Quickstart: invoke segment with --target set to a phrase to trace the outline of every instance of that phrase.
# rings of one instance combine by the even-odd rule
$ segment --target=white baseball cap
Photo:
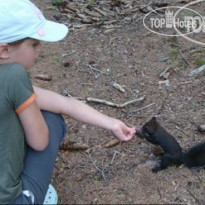
[[[0,0],[0,43],[10,43],[27,38],[31,38],[43,41],[52,42],[56,42],[63,39],[68,33],[68,27],[63,24],[58,23],[45,19],[42,13],[33,3],[28,0]]]

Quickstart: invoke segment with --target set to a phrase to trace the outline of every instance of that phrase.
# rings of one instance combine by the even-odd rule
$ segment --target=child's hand
[[[116,137],[121,141],[128,141],[132,139],[135,134],[136,131],[135,127],[129,127],[122,122],[122,121],[115,119],[114,120],[114,121],[112,125],[111,131],[114,136]]]

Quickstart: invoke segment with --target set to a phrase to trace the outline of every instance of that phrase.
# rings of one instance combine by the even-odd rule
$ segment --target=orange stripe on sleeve
[[[34,101],[37,97],[37,96],[35,93],[31,95],[30,98],[29,98],[14,111],[18,114],[20,113]]]

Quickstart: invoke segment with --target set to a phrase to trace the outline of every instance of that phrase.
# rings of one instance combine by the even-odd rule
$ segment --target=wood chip
[[[87,10],[87,8],[86,10],[85,8],[83,12],[88,15],[92,17],[99,18],[103,17],[102,16],[102,15],[96,12]]]
[[[40,74],[33,76],[37,79],[45,81],[51,81],[52,80],[52,76],[45,74]]]
[[[121,92],[123,92],[124,94],[125,90],[122,86],[117,83],[113,83],[113,87],[120,91]]]
[[[93,9],[102,15],[105,16],[109,15],[104,11],[103,11],[98,8],[95,8]]]
[[[104,34],[110,33],[116,30],[114,29],[108,29],[104,31]]]

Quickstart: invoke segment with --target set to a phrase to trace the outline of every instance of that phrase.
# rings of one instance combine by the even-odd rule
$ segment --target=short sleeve
[[[8,99],[13,108],[18,115],[21,112],[31,104],[36,98],[37,97],[33,90],[33,88],[28,74],[24,67],[18,64],[12,64],[12,68],[8,70],[10,71],[7,76],[8,78]]]

